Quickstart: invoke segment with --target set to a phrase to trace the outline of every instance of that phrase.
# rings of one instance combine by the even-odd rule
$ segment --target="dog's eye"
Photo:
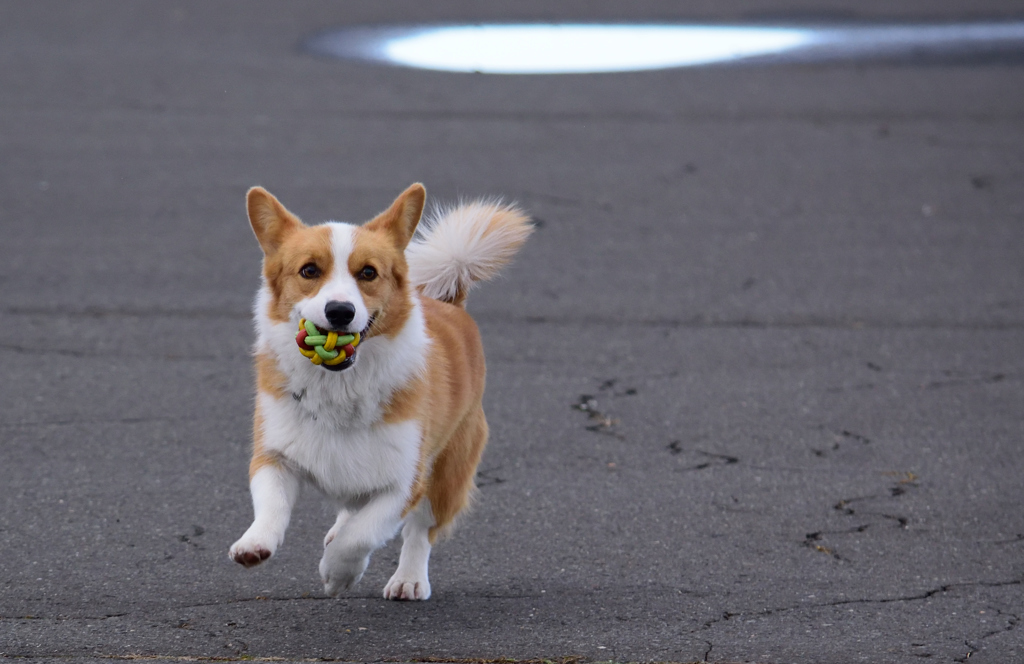
[[[302,277],[306,279],[313,279],[318,277],[322,274],[319,268],[315,263],[308,263],[302,267],[299,272]]]
[[[366,281],[370,281],[374,280],[377,276],[377,271],[371,266],[367,265],[362,268],[358,275],[359,279]]]

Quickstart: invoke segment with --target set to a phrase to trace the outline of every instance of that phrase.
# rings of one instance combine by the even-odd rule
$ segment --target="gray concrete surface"
[[[750,1],[685,3],[347,3],[9,2],[0,15],[0,657],[57,661],[138,656],[382,660],[530,658],[788,662],[1024,662],[1024,483],[1024,70],[1019,65],[726,68],[565,77],[487,77],[395,69],[312,58],[297,48],[305,36],[332,26],[390,21],[500,19],[729,19],[774,16],[898,19],[1012,15],[1016,2]],[[378,595],[398,556],[394,545],[378,553],[359,589],[338,601],[322,597],[316,569],[322,535],[333,519],[317,495],[305,494],[280,556],[255,571],[230,563],[225,551],[251,519],[246,476],[251,390],[249,309],[261,258],[243,214],[245,188],[264,184],[307,221],[366,219],[416,179],[438,200],[497,193],[518,200],[544,222],[514,267],[470,298],[489,353],[488,411],[493,431],[476,508],[433,558],[434,597],[425,604],[386,603]]]

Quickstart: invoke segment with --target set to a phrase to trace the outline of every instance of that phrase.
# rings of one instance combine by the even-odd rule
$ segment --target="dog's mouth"
[[[301,319],[295,339],[301,353],[313,363],[329,371],[341,371],[349,368],[355,364],[358,346],[364,341],[374,322],[372,315],[365,328],[360,332],[337,331],[319,328],[309,320]]]

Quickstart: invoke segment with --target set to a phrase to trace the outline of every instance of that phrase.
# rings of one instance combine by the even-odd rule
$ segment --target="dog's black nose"
[[[349,302],[329,301],[325,307],[325,315],[332,328],[339,330],[350,323],[354,318],[356,310],[353,304]]]

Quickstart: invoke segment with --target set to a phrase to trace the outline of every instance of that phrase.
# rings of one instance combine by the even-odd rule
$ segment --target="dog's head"
[[[261,186],[250,189],[247,196],[248,217],[264,254],[263,275],[271,297],[266,314],[272,321],[296,324],[301,317],[311,321],[319,328],[345,334],[361,333],[364,339],[378,335],[395,336],[406,322],[412,306],[408,285],[408,270],[404,253],[419,221],[425,203],[425,188],[417,183],[404,190],[389,208],[362,226],[333,222],[308,227]],[[345,369],[355,361],[355,356],[329,369]]]

